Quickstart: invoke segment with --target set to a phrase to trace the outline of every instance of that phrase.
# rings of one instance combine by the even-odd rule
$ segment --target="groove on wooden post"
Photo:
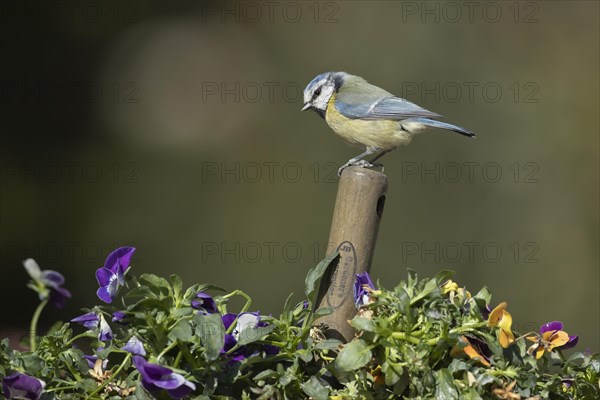
[[[355,330],[346,322],[353,318],[357,311],[354,302],[353,290],[356,274],[370,271],[377,235],[383,211],[387,189],[387,176],[381,172],[358,167],[347,167],[340,178],[327,250],[328,254],[339,248],[340,254],[338,264],[331,267],[322,278],[317,298],[318,308],[327,307],[333,308],[333,314],[318,319],[316,323],[326,325],[326,336],[339,339],[346,342],[351,340]]]

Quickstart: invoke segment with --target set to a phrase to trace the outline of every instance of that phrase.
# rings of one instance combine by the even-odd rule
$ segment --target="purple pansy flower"
[[[207,314],[212,314],[217,312],[217,308],[216,304],[214,300],[211,296],[204,292],[199,292],[195,295],[198,300],[192,300],[191,304],[194,309],[203,309]]]
[[[58,272],[53,270],[41,270],[39,266],[35,260],[30,258],[23,261],[24,267],[32,279],[33,281],[27,286],[29,287],[38,293],[40,300],[45,300],[47,297],[51,303],[58,308],[63,308],[65,303],[66,299],[71,297],[71,293],[66,289],[62,287],[65,281],[64,276]]]
[[[99,318],[95,312],[89,312],[78,317],[71,319],[71,322],[75,322],[80,323],[85,327],[90,330],[93,330],[97,328],[99,322]]]
[[[94,369],[96,363],[98,359],[98,356],[94,355],[83,355],[83,358],[87,361],[89,369]],[[108,363],[108,359],[104,359],[106,360],[102,360],[102,370],[105,370]],[[104,348],[99,348],[98,351],[102,350]]]
[[[237,339],[239,338],[239,330],[236,335],[236,328],[230,333],[226,333],[224,336],[224,346],[220,353],[224,354],[231,350],[237,343]],[[247,354],[245,346],[242,346],[230,354],[232,357],[232,361],[240,361],[246,358],[250,354]],[[236,319],[238,315],[230,313],[222,316],[221,319],[223,323],[227,331]]]
[[[134,355],[145,356],[146,352],[141,341],[135,336],[132,336],[126,344],[126,345],[120,349],[128,352]]]
[[[562,322],[558,321],[552,321],[542,325],[539,330],[539,332],[542,336],[546,332],[555,332],[563,330],[563,326]],[[562,349],[567,349],[572,348],[577,345],[579,339],[577,335],[569,335],[569,339],[567,343],[559,347]]]
[[[489,304],[486,304],[484,309],[482,311],[481,309],[481,314],[483,318],[483,319],[487,320],[488,319],[490,314],[492,310]]]
[[[111,329],[109,325],[105,319],[103,315],[100,315],[100,324],[99,340],[103,342],[106,341],[110,340],[113,338],[113,334]]]
[[[33,377],[17,372],[9,376],[7,376],[2,380],[3,394],[8,399],[20,399],[35,400],[39,399],[45,386],[45,382]]]
[[[240,338],[244,335],[253,335],[246,330],[267,326],[268,324],[260,320],[260,316],[258,312],[246,312],[238,315],[234,314],[224,314],[221,318],[226,330],[229,330],[234,321],[236,321],[235,326],[231,332],[224,335],[224,346],[220,353],[224,354],[228,352],[236,346]],[[255,351],[247,346],[240,346],[230,354],[233,362],[240,361],[249,357],[255,353]],[[262,347],[266,354],[271,355],[277,354],[280,350],[274,346],[266,345]]]
[[[133,247],[121,247],[110,253],[105,262],[104,266],[96,271],[96,277],[100,287],[97,292],[98,297],[103,301],[110,304],[115,297],[119,287],[124,285],[124,273],[128,270],[132,255],[137,250]]]
[[[107,341],[113,338],[112,330],[101,313],[99,317],[95,312],[89,312],[71,320],[71,322],[75,322],[80,323],[85,327],[90,330],[96,330],[99,326],[99,335],[98,337],[100,341]]]
[[[372,282],[368,272],[365,272],[360,274],[356,274],[356,278],[354,286],[354,298],[356,307],[359,308],[369,303],[370,297],[370,291],[365,288],[365,286],[375,291],[375,287]]]
[[[112,315],[112,321],[115,322],[123,324],[127,322],[122,321],[125,319],[125,313],[120,311],[114,311]]]
[[[187,396],[195,390],[196,386],[191,382],[186,380],[182,375],[175,373],[170,369],[156,364],[149,363],[142,357],[137,355],[133,357],[133,363],[141,375],[142,386],[150,392],[157,392],[163,389],[166,390],[170,397],[175,399],[179,399]]]

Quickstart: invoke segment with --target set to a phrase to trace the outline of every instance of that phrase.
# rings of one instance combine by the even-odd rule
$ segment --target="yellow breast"
[[[335,93],[329,100],[325,119],[334,132],[351,144],[364,146],[368,148],[382,150],[391,150],[398,146],[408,144],[413,136],[408,132],[402,130],[398,121],[381,119],[379,120],[364,120],[347,118],[336,109],[335,104]]]

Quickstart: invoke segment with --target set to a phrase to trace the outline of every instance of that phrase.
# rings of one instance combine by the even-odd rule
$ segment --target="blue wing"
[[[394,96],[390,93],[374,85],[372,85],[360,77],[353,77],[350,79],[346,79],[342,87],[336,95],[335,102],[335,107],[340,113],[349,118],[373,120],[378,119],[383,119],[400,120],[413,117],[438,118],[442,116],[434,113],[404,99]]]
[[[371,103],[351,104],[342,102],[336,98],[335,106],[338,111],[348,118],[373,120],[378,119],[402,120],[408,118],[416,117],[437,118],[441,117],[441,115],[425,109],[404,99],[392,96],[379,99]]]

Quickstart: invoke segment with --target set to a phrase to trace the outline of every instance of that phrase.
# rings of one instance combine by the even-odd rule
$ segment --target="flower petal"
[[[133,357],[133,362],[135,366],[141,374],[143,379],[149,382],[153,382],[162,378],[163,375],[167,375],[172,373],[171,369],[161,366],[157,364],[148,363],[143,357],[137,355]]]
[[[121,348],[123,350],[135,355],[145,356],[146,352],[141,341],[135,336],[132,336],[126,344],[126,345]]]
[[[41,280],[41,270],[39,266],[35,260],[31,258],[29,258],[23,261],[23,265],[30,277],[35,280]]]
[[[511,331],[500,330],[499,335],[499,340],[500,344],[503,348],[507,348],[515,341],[515,337]]]
[[[512,322],[512,318],[511,314],[507,311],[503,310],[502,316],[500,320],[497,325],[501,329],[506,332],[510,332],[511,330]]]
[[[222,314],[221,319],[224,325],[225,329],[228,329],[235,320],[237,317],[237,315],[232,313],[228,313],[228,314],[223,315]]]
[[[573,336],[569,336],[569,341],[560,348],[564,349],[567,349],[575,347],[577,345],[579,338],[577,335],[571,335]]]
[[[562,322],[558,321],[553,321],[545,324],[540,327],[539,332],[542,334],[549,331],[558,331],[563,329],[563,325]]]
[[[54,289],[51,289],[50,294],[49,300],[55,307],[59,308],[63,308],[66,300],[67,298],[71,298],[71,294],[69,290],[66,289],[61,287],[58,287]]]
[[[181,374],[173,373],[163,375],[160,379],[155,380],[151,383],[162,389],[175,389],[184,384],[185,379]]]
[[[64,276],[60,273],[56,271],[52,270],[43,270],[40,276],[41,280],[45,285],[49,287],[56,288],[63,285],[65,281]]]
[[[196,309],[200,308],[204,309],[207,313],[212,314],[217,312],[217,308],[216,304],[214,300],[211,296],[204,292],[198,292],[195,297],[201,300],[192,300],[192,307]]]
[[[562,331],[558,331],[553,333],[549,339],[549,343],[548,350],[552,350],[553,348],[562,346],[568,342],[569,340],[569,336],[566,332]],[[547,332],[543,335],[545,335],[549,332]]]
[[[11,399],[20,399],[35,400],[39,399],[45,386],[45,382],[38,379],[22,373],[17,372],[9,376],[6,376],[2,381],[3,393],[6,398]]]
[[[186,380],[185,380],[183,384],[177,388],[176,389],[168,390],[168,392],[169,396],[175,399],[178,399],[183,398],[187,396],[196,389],[196,387],[193,383]]]
[[[107,286],[112,280],[116,279],[116,274],[114,273],[110,270],[106,268],[100,268],[96,270],[96,278],[100,286]]]
[[[507,302],[503,302],[499,304],[489,313],[488,321],[488,325],[491,326],[497,326],[498,323],[501,319],[507,306]]]
[[[356,278],[354,284],[354,298],[356,307],[359,308],[364,305],[368,303],[370,297],[370,293],[368,289],[374,290],[375,288],[369,275],[368,272],[363,272],[365,273],[355,274]]]
[[[96,313],[94,312],[90,312],[77,317],[72,319],[69,321],[74,322],[81,323],[82,325],[88,329],[94,329],[97,327],[100,320]]]
[[[104,268],[110,269],[114,274],[121,275],[126,271],[130,264],[131,258],[136,250],[136,248],[130,246],[126,246],[117,249],[110,253],[105,262]]]
[[[112,315],[112,321],[115,322],[122,323],[122,322],[126,316],[124,312],[120,311],[114,311]]]
[[[99,327],[100,325],[99,340],[103,342],[111,340],[113,338],[113,334],[111,329],[109,325],[106,321],[103,315],[100,315],[100,322]]]
[[[104,287],[100,287],[97,291],[97,295],[100,299],[106,303],[111,303],[113,299],[113,297],[111,294],[108,286]]]

